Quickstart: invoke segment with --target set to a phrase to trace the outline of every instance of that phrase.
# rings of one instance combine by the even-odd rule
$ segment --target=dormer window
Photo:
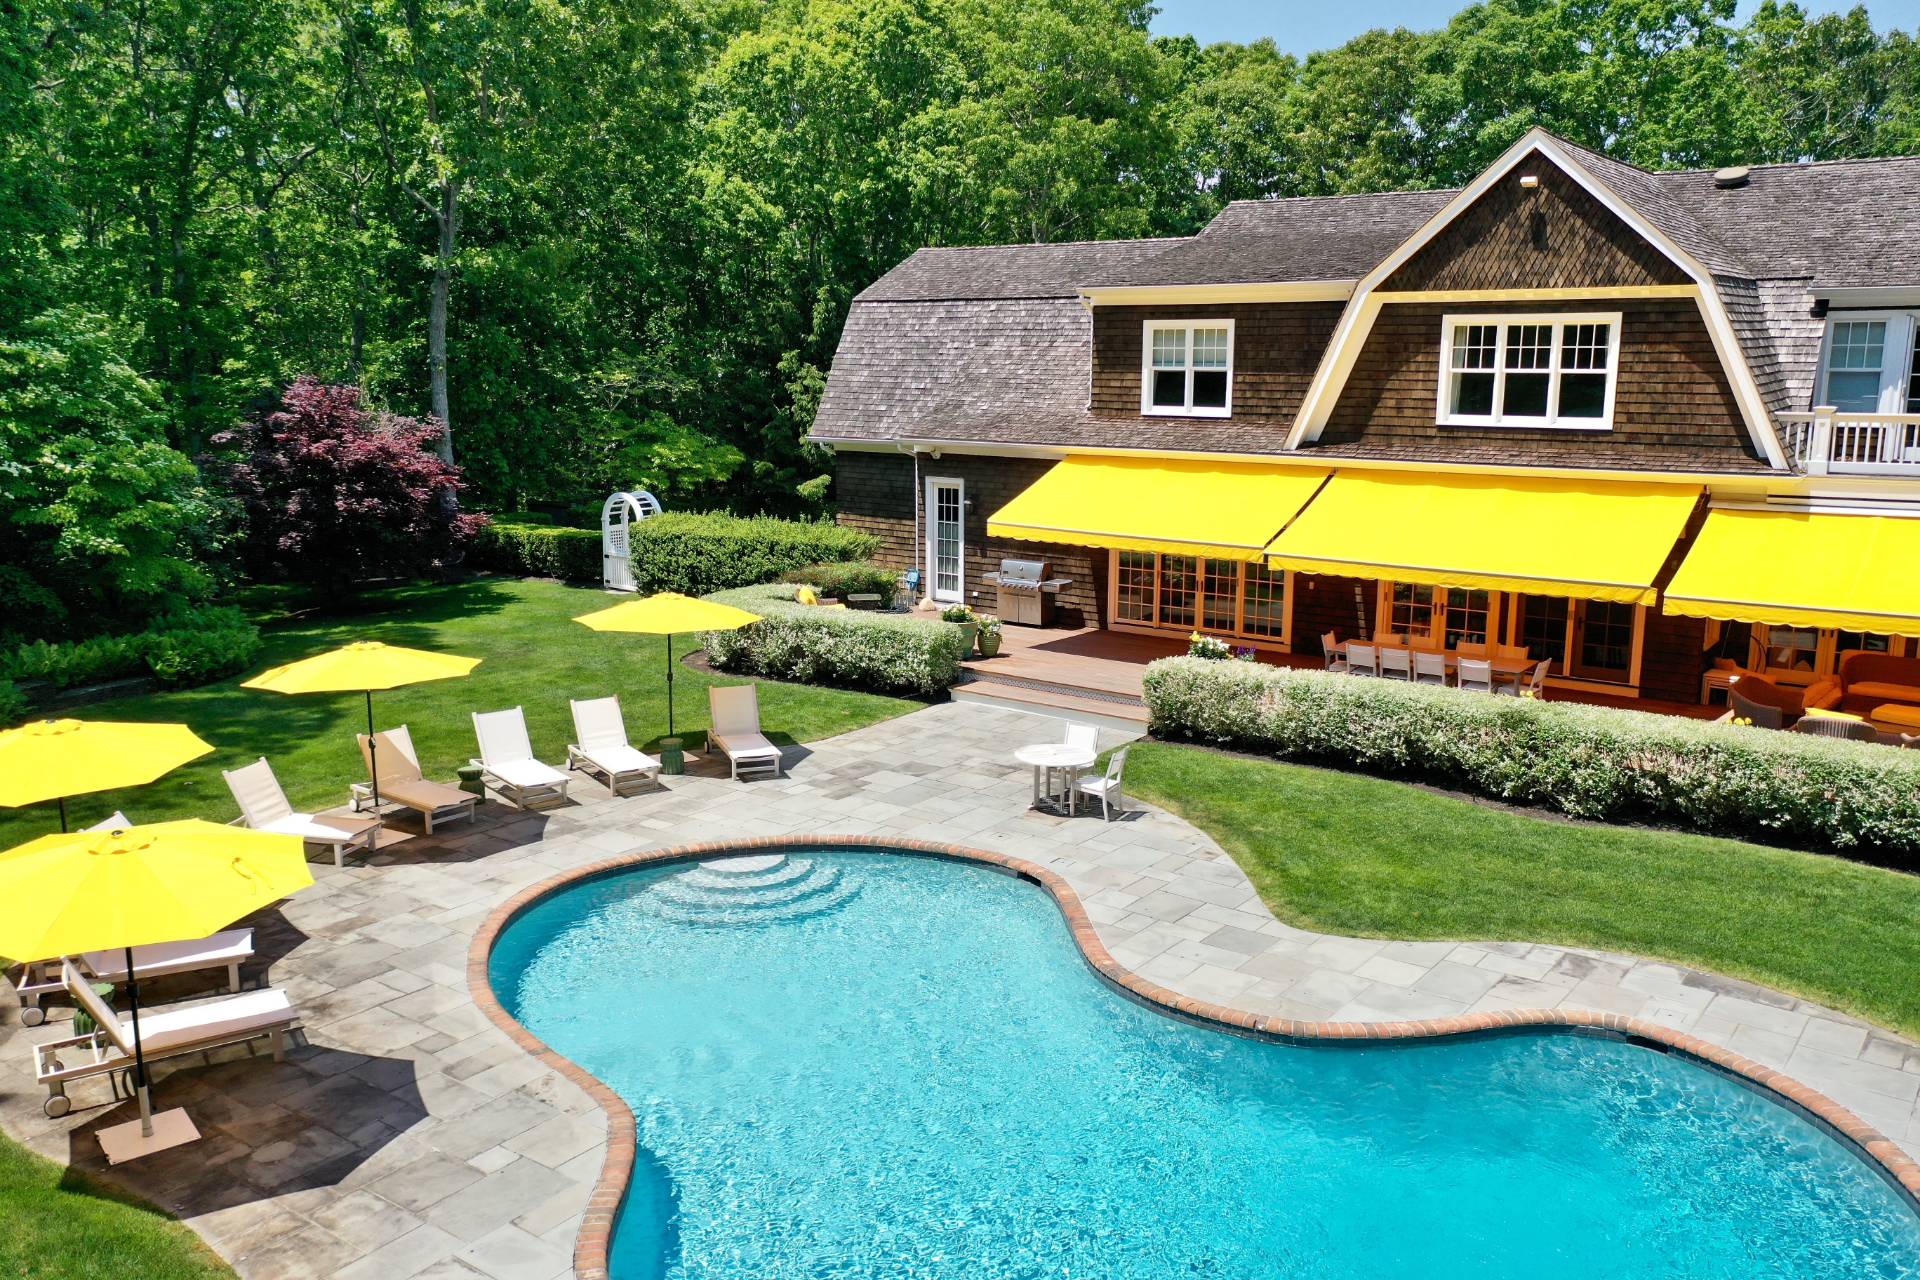
[[[1143,346],[1142,413],[1148,415],[1223,417],[1231,415],[1233,320],[1145,322]]]
[[[1830,405],[1845,413],[1920,413],[1920,328],[1911,312],[1851,312],[1831,318],[1815,404]]]
[[[1443,425],[1602,430],[1611,429],[1621,315],[1603,314],[1444,316],[1437,422]]]

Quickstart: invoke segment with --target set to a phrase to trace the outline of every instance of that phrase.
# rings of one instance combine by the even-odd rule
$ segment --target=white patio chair
[[[483,770],[483,779],[509,800],[524,808],[549,801],[560,802],[566,799],[570,779],[565,773],[535,759],[521,706],[498,711],[471,714],[480,755],[470,762]]]
[[[299,836],[310,844],[331,849],[336,868],[343,866],[346,847],[357,846],[369,854],[373,851],[381,824],[377,818],[340,817],[324,819],[293,809],[265,757],[238,770],[223,771],[223,777],[241,811],[240,824],[255,830]]]
[[[1122,776],[1129,747],[1122,747],[1113,753],[1103,774],[1089,774],[1076,779],[1073,784],[1074,806],[1077,810],[1077,797],[1082,794],[1099,798],[1101,804],[1103,821],[1110,821],[1113,813],[1122,811]]]
[[[1457,661],[1457,687],[1463,690],[1492,694],[1495,690],[1491,660],[1462,658]]]
[[[709,740],[729,761],[731,777],[737,780],[746,772],[772,772],[777,778],[784,768],[780,750],[761,732],[757,700],[757,686],[747,685],[709,687],[708,694],[712,726],[709,733]]]
[[[1337,652],[1338,638],[1334,631],[1328,631],[1322,635],[1323,654],[1325,662],[1325,669],[1330,672],[1345,672],[1349,670],[1348,661],[1340,657]]]
[[[1542,660],[1533,666],[1530,672],[1515,676],[1510,684],[1499,686],[1495,692],[1508,696],[1520,696],[1523,691],[1530,692],[1537,698],[1543,696],[1546,676],[1550,665],[1550,660]]]
[[[1380,675],[1377,649],[1373,645],[1354,642],[1347,646],[1347,673],[1354,676],[1373,677]]]
[[[1096,751],[1098,746],[1098,730],[1095,726],[1070,722],[1066,725],[1064,741],[1065,745]]]
[[[274,1061],[283,1059],[285,1036],[300,1019],[284,991],[263,988],[192,1006],[146,1010],[140,1014],[140,1047],[147,1062],[201,1052],[270,1036]],[[96,1030],[31,1046],[37,1081],[49,1090],[42,1109],[51,1119],[63,1116],[72,1108],[65,1089],[74,1081],[125,1070],[134,1064],[134,1040],[131,1030],[93,990],[91,984],[72,963],[62,963],[62,982],[75,1004],[93,1019]]]
[[[610,790],[619,795],[621,786],[635,782],[657,785],[661,761],[631,747],[617,695],[588,700],[570,700],[577,742],[568,745],[568,768],[583,770],[601,779]]]
[[[1448,679],[1445,654],[1437,651],[1419,650],[1413,652],[1413,667],[1412,677],[1415,683],[1438,685],[1445,685]]]
[[[378,766],[378,792],[381,803],[394,802],[421,814],[425,834],[432,835],[435,822],[474,818],[480,796],[451,785],[423,778],[407,724],[376,733],[371,741],[366,734],[355,734],[370,779]],[[354,811],[372,802],[374,788],[371,782],[351,784]]]
[[[1396,647],[1386,647],[1379,650],[1379,674],[1384,678],[1404,680],[1412,680],[1412,653],[1409,649]]]

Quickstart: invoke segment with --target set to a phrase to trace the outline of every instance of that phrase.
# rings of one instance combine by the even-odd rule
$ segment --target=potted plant
[[[961,626],[967,640],[967,646],[971,647],[974,636],[978,629],[978,620],[971,608],[964,604],[952,604],[942,609],[940,616],[943,621]]]
[[[1002,624],[1000,619],[993,615],[981,615],[978,619],[977,646],[982,657],[991,658],[997,655],[1002,645]]]
[[[1190,635],[1188,655],[1205,659],[1222,660],[1232,657],[1233,649],[1224,640],[1196,631]]]

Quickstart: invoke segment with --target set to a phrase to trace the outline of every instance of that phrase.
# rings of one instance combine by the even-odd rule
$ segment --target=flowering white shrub
[[[1213,660],[1223,660],[1233,656],[1234,650],[1225,640],[1196,631],[1190,635],[1188,655],[1192,657]]]
[[[1144,693],[1155,734],[1235,746],[1283,757],[1323,760],[1399,777],[1419,777],[1505,800],[1594,819],[1658,821],[1719,835],[1785,841],[1805,847],[1920,854],[1920,751],[1599,706],[1499,697],[1441,687],[1243,663],[1169,657],[1148,666]]]
[[[704,645],[710,663],[719,670],[806,683],[838,685],[885,693],[931,697],[958,681],[961,661],[973,642],[970,632],[949,624],[880,613],[796,604],[792,584],[764,584],[716,593],[708,597],[761,615],[761,621],[733,631],[706,633]]]

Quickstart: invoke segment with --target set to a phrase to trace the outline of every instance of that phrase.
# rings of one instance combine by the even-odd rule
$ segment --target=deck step
[[[1144,701],[1136,695],[1026,677],[1007,675],[975,668],[969,670],[969,684],[987,684],[1036,693],[1069,697],[1085,701],[1144,710]]]
[[[1039,682],[976,678],[954,687],[950,692],[956,701],[968,701],[1037,712],[1056,712],[1071,719],[1103,725],[1123,732],[1138,733],[1144,730],[1148,721],[1146,709],[1138,700]]]

